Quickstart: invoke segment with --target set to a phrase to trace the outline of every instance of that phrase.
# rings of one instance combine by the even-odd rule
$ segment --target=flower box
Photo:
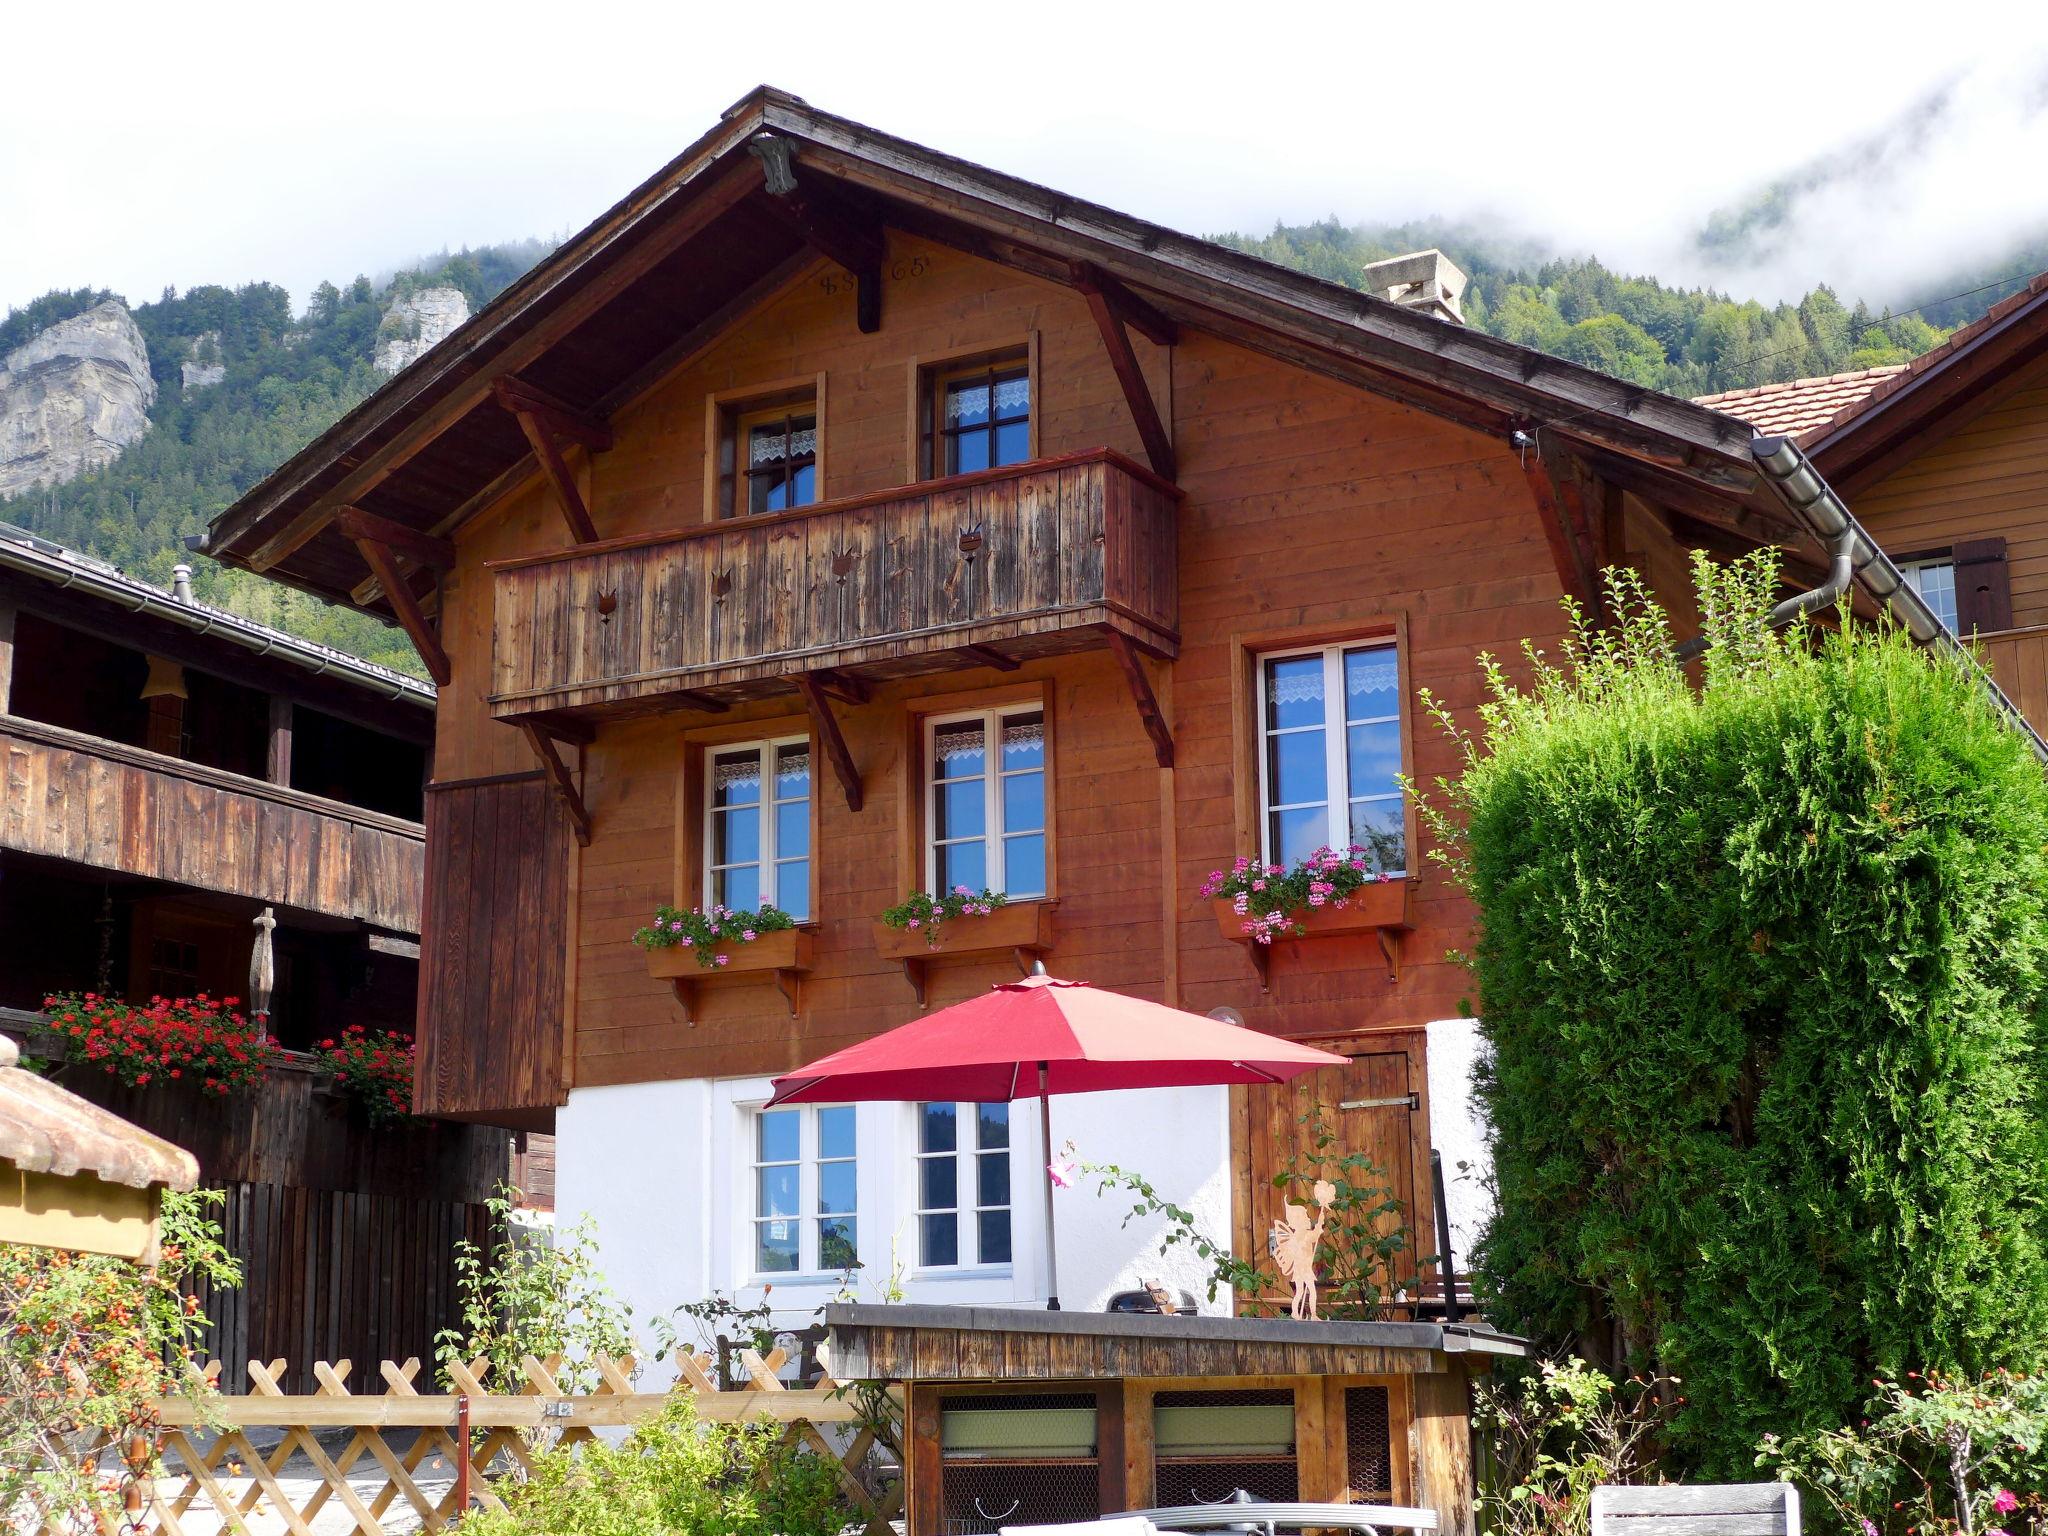
[[[922,1008],[926,1000],[926,968],[932,960],[948,958],[976,959],[1013,954],[1021,972],[1028,975],[1032,960],[1051,950],[1054,942],[1054,916],[1057,900],[1034,900],[1008,903],[984,915],[949,918],[939,925],[936,943],[926,929],[902,930],[877,921],[872,926],[876,952],[880,957],[900,962]]]
[[[650,976],[668,981],[692,1026],[696,1021],[696,994],[698,988],[753,980],[770,975],[788,1003],[792,1018],[798,1013],[801,981],[813,966],[814,932],[801,926],[767,932],[754,940],[719,944],[713,954],[725,957],[724,965],[702,965],[694,947],[682,944],[645,950]]]
[[[1231,898],[1212,898],[1212,906],[1222,937],[1245,945],[1265,989],[1270,990],[1270,956],[1273,948],[1302,940],[1341,935],[1376,935],[1388,965],[1390,982],[1399,980],[1402,935],[1413,927],[1414,878],[1403,878],[1364,884],[1351,893],[1343,906],[1305,907],[1289,915],[1301,934],[1288,934],[1270,945],[1256,942],[1244,932],[1245,918],[1236,912]]]

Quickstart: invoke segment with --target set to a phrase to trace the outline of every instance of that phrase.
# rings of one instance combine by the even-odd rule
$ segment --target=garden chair
[[[1591,1536],[1799,1536],[1800,1506],[1797,1489],[1785,1481],[1741,1484],[1680,1484],[1656,1486],[1599,1486],[1592,1493]]]

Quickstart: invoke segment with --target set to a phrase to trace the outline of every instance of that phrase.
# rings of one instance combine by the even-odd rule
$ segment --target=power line
[[[2021,274],[1996,280],[1956,293],[1924,301],[1919,305],[1895,311],[1885,310],[1883,319],[1891,319],[1920,314],[1926,309],[1962,298],[1969,297],[2014,283],[2028,281],[2028,275]],[[1792,352],[1803,350],[1812,344],[1809,339],[1801,342],[1732,361],[1726,366],[1741,367]]]

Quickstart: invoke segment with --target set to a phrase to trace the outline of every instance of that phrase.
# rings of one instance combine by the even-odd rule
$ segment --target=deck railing
[[[2048,625],[2002,631],[1978,638],[1977,644],[1980,657],[2001,688],[2038,732],[2048,733]]]
[[[1154,655],[1176,651],[1175,488],[1117,453],[1097,451],[822,503],[785,514],[724,520],[673,534],[619,540],[494,564],[493,708],[501,716],[591,709],[690,693],[739,699],[785,689],[788,673],[829,671],[870,680],[972,664],[993,654],[1001,662],[1101,643],[1105,629],[1117,629]]]

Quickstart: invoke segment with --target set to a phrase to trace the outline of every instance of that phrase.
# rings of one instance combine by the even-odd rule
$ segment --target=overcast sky
[[[1937,296],[1912,287],[1927,272],[1961,270],[2019,227],[2048,220],[2048,5],[1985,0],[1945,11],[1855,3],[1352,3],[1328,6],[854,0],[708,7],[695,0],[464,4],[120,4],[8,5],[0,49],[11,58],[0,100],[0,309],[59,286],[106,285],[140,303],[171,283],[281,281],[301,304],[315,282],[383,270],[439,248],[575,231],[710,125],[719,111],[764,79],[828,110],[1197,234],[1336,214],[1348,221],[1468,215],[1630,268],[1776,298],[1829,279],[1846,295],[1898,307]],[[1775,176],[1871,135],[1944,85],[1953,104],[1928,139],[1887,159],[1882,174],[1819,199],[1761,270],[1711,274],[1682,251],[1703,216]]]

